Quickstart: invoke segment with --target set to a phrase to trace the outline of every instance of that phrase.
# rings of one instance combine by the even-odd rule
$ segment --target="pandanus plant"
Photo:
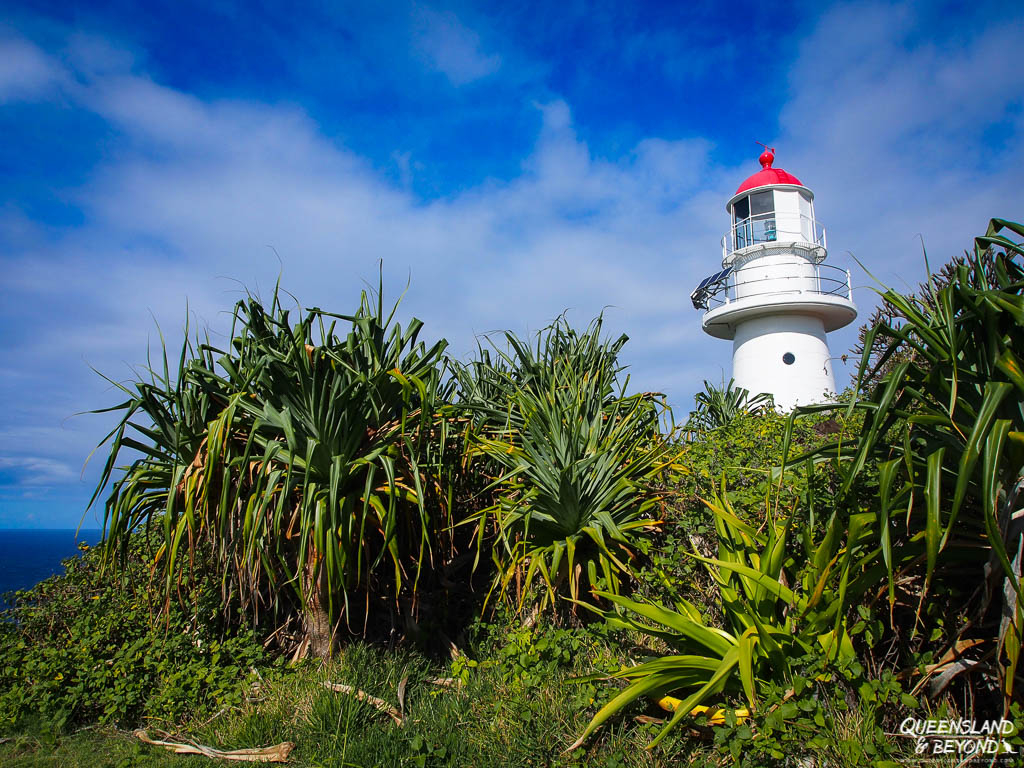
[[[226,589],[255,611],[301,605],[312,652],[328,653],[338,621],[362,614],[364,632],[371,609],[407,598],[414,602],[420,578],[451,551],[451,519],[440,483],[443,463],[451,459],[447,421],[438,417],[452,384],[444,382],[443,341],[428,347],[417,339],[422,325],[415,319],[404,330],[382,304],[363,293],[358,311],[350,316],[333,315],[318,309],[299,311],[295,321],[276,290],[268,308],[252,296],[236,304],[228,349],[185,340],[176,377],[167,372],[120,387],[132,397],[117,407],[123,416],[109,437],[110,453],[94,499],[110,484],[104,521],[108,552],[124,551],[130,534],[143,525],[162,524],[164,544],[155,557],[170,595],[183,553],[203,546],[215,553]],[[114,478],[117,459],[125,447],[140,453]],[[336,333],[339,322],[348,333]]]
[[[936,582],[964,596],[963,604],[971,618],[962,631],[978,634],[991,607],[998,606],[988,654],[996,660],[1006,708],[1014,693],[1024,625],[1024,595],[1021,576],[1024,539],[1024,339],[1024,247],[1000,232],[1024,236],[1023,225],[995,218],[966,259],[947,271],[943,286],[931,281],[922,296],[904,295],[890,289],[879,292],[892,317],[867,331],[858,376],[858,396],[849,403],[803,408],[796,415],[841,407],[865,414],[861,436],[819,448],[815,458],[841,456],[839,468],[845,477],[839,494],[848,494],[869,471],[878,470],[879,545],[887,569],[890,604],[896,601],[896,576],[913,577],[913,571],[898,567],[912,553],[924,570],[918,606]],[[958,670],[986,669],[979,659],[958,661]],[[964,573],[974,573],[974,580],[964,583]]]
[[[608,720],[639,699],[674,696],[673,715],[650,746],[656,746],[682,719],[720,710],[735,700],[744,699],[750,713],[758,708],[758,691],[768,680],[777,685],[789,684],[799,672],[794,663],[812,653],[832,662],[847,661],[855,655],[846,624],[848,608],[881,577],[870,514],[855,515],[847,530],[839,515],[832,514],[819,541],[813,541],[809,527],[801,527],[802,559],[796,560],[789,551],[793,519],[774,516],[769,508],[760,530],[739,519],[727,498],[723,482],[722,491],[706,503],[713,515],[718,541],[718,557],[710,558],[693,551],[689,556],[702,563],[717,587],[721,623],[710,621],[693,603],[680,599],[671,607],[604,593],[615,609],[601,613],[610,626],[658,638],[670,647],[671,653],[627,667],[611,675],[594,675],[584,680],[605,678],[624,681],[628,684],[599,710],[580,737],[569,749],[575,749]]]
[[[460,402],[470,418],[468,459],[482,464],[492,477],[493,502],[469,518],[476,527],[481,545],[492,531],[499,541],[492,551],[498,570],[493,585],[504,593],[513,579],[528,587],[538,576],[543,586],[542,604],[554,601],[560,593],[575,599],[602,585],[614,594],[629,574],[641,538],[660,523],[650,515],[661,499],[652,482],[668,461],[658,425],[663,409],[654,393],[625,394],[627,383],[617,356],[628,338],[603,339],[601,317],[580,333],[561,318],[538,335],[532,344],[510,333],[505,335],[508,348],[481,349],[477,360],[459,369]],[[520,602],[528,590],[520,589]]]
[[[763,413],[774,408],[774,402],[771,394],[763,393],[753,395],[745,388],[736,386],[731,378],[727,385],[717,388],[705,379],[704,384],[704,391],[695,395],[695,410],[691,412],[687,426],[690,430],[698,432],[707,432],[726,427],[742,415]]]

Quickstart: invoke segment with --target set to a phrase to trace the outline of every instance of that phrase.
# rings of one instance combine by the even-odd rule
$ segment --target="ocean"
[[[84,542],[92,545],[98,543],[101,534],[99,530],[82,530],[77,532],[73,529],[59,530],[28,530],[0,529],[0,610],[9,607],[2,597],[7,592],[27,588],[52,575],[63,572],[61,561],[78,553],[77,542]]]

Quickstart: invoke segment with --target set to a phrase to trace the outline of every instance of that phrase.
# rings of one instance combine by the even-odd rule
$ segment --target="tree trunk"
[[[334,641],[332,624],[326,606],[318,566],[308,564],[306,570],[307,583],[309,584],[306,603],[303,609],[303,627],[307,649],[307,654],[317,658],[326,659],[331,657],[333,651]]]

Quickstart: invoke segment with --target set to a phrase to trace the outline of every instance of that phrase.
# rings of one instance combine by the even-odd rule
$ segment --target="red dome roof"
[[[736,194],[739,194],[754,188],[768,185],[787,184],[803,186],[797,178],[784,170],[771,167],[774,160],[773,150],[767,149],[759,158],[762,169],[745,180],[738,188]]]

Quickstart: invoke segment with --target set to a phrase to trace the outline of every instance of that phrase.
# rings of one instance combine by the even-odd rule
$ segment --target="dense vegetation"
[[[0,734],[22,734],[0,749],[3,760],[47,763],[39,747],[83,726],[151,727],[226,749],[296,741],[295,761],[313,765],[791,765],[806,757],[825,765],[898,765],[914,744],[892,735],[905,715],[1021,720],[1021,490],[1024,486],[1024,252],[1000,231],[1024,235],[1023,227],[996,219],[969,255],[918,296],[883,291],[888,318],[868,331],[857,386],[838,402],[780,417],[764,398],[707,385],[687,423],[673,430],[659,394],[629,392],[619,355],[626,338],[606,339],[600,319],[578,331],[561,318],[530,340],[508,334],[464,364],[448,359],[443,342],[423,344],[418,320],[403,329],[379,297],[364,296],[352,316],[285,307],[282,293],[238,303],[230,343],[221,349],[198,337],[127,385],[96,499],[105,503],[106,540],[68,565],[68,573],[18,595],[9,622],[0,623]],[[111,736],[110,764],[181,760]],[[326,688],[324,682],[347,684],[389,703],[400,726],[365,700]],[[94,737],[77,736],[83,762],[93,759]]]

